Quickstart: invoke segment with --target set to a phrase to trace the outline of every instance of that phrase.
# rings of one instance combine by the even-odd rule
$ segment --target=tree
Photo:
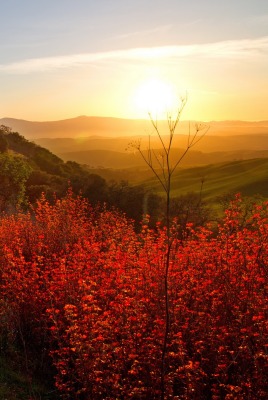
[[[31,168],[29,164],[21,157],[14,156],[4,153],[0,155],[0,207],[1,211],[8,211],[18,207],[22,206],[25,200],[25,184],[31,172]]]
[[[8,143],[4,135],[4,134],[1,133],[1,130],[0,132],[0,153],[4,153],[7,152],[8,148]]]
[[[192,135],[189,123],[188,137],[187,144],[183,152],[178,157],[173,165],[171,161],[171,153],[174,136],[177,128],[180,121],[181,115],[186,104],[187,98],[182,98],[174,119],[170,113],[167,116],[168,137],[166,141],[162,132],[160,132],[157,121],[149,112],[149,117],[154,131],[159,139],[160,151],[157,151],[151,147],[149,135],[149,144],[146,153],[141,149],[141,141],[131,144],[131,147],[137,150],[146,164],[151,170],[161,185],[165,193],[165,201],[166,205],[165,209],[166,231],[166,251],[164,265],[164,285],[165,307],[166,320],[165,321],[165,332],[163,344],[161,367],[161,399],[164,400],[165,392],[166,359],[167,351],[167,347],[169,339],[171,314],[170,316],[169,293],[169,272],[171,263],[173,238],[172,234],[171,217],[171,189],[172,177],[175,171],[189,151],[193,147],[197,144],[206,133],[208,129],[204,124],[195,123],[195,130]]]
[[[8,148],[8,142],[6,136],[10,133],[11,129],[3,125],[0,125],[0,153],[4,153],[7,152]]]
[[[11,133],[11,128],[4,125],[0,125],[0,132],[7,135],[7,134]]]

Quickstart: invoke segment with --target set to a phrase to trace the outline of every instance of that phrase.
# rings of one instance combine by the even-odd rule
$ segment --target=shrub
[[[99,207],[92,207],[80,197],[74,197],[70,190],[66,197],[50,205],[43,196],[31,213],[2,217],[0,225],[0,281],[1,299],[0,306],[2,347],[11,354],[14,348],[22,350],[28,371],[40,369],[47,371],[54,365],[56,385],[64,399],[161,399],[161,360],[165,321],[165,292],[162,279],[165,273],[166,229],[159,224],[153,230],[144,225],[141,233],[136,233],[132,224],[122,214]],[[245,222],[241,223],[241,200],[238,195],[226,211],[224,219],[219,223],[217,236],[208,227],[194,228],[188,224],[188,234],[183,241],[177,239],[174,230],[170,258],[169,288],[170,326],[165,364],[165,399],[267,399],[267,259],[268,242],[267,203],[255,206]]]

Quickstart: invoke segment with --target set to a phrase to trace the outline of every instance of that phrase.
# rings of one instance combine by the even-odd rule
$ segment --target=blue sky
[[[240,119],[253,120],[268,119],[267,107],[268,97],[268,0],[192,0],[184,1],[176,0],[155,1],[137,0],[79,0],[75,1],[65,0],[9,0],[1,3],[0,46],[0,83],[1,87],[0,116],[38,120],[62,119],[79,115],[102,115],[141,118],[146,117],[146,110],[140,109],[134,101],[136,89],[145,85],[148,80],[163,82],[173,88],[179,94],[188,92],[188,99],[186,117],[205,120],[218,119]]]

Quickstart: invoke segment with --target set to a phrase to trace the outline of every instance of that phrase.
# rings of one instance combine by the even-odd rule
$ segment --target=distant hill
[[[39,138],[72,138],[92,136],[120,136],[122,135],[127,136],[144,134],[145,121],[139,120],[132,120],[112,118],[79,116],[79,117],[56,121],[45,121],[43,122],[20,120],[21,119],[5,118],[0,119],[0,124],[11,127],[13,131],[17,131],[27,138],[33,140]]]
[[[71,160],[79,163],[80,164],[85,164],[92,168],[103,168],[122,169],[136,167],[140,167],[144,166],[144,162],[138,153],[132,154],[125,152],[121,152],[105,150],[86,150],[86,151],[59,153],[61,158],[65,161]]]
[[[92,168],[100,168],[123,169],[137,167],[141,167],[145,165],[143,160],[139,153],[132,153],[106,150],[87,150],[83,151],[75,151],[57,154],[65,161],[74,161],[80,164],[85,164]],[[182,167],[197,166],[230,161],[251,159],[268,157],[268,150],[257,151],[246,150],[226,151],[206,153],[199,151],[191,150],[183,160],[180,165]],[[175,164],[178,157],[184,151],[181,149],[174,149],[171,153],[171,161]]]
[[[139,139],[139,137],[130,137],[126,136],[118,137],[97,137],[75,138],[47,138],[35,139],[34,142],[48,149],[56,154],[63,155],[67,153],[84,151],[101,150],[115,151],[119,152],[126,153],[126,149],[130,147],[130,143]],[[194,149],[205,153],[223,151],[221,152],[234,151],[263,151],[268,150],[268,134],[255,134],[224,136],[212,136],[210,130],[197,144]],[[185,147],[187,139],[187,135],[179,134],[174,136],[173,143],[173,148],[180,148]],[[151,145],[155,148],[159,147],[159,142],[155,134],[151,136]],[[141,137],[141,148],[145,150],[148,146],[148,137]]]
[[[141,157],[131,146],[131,142],[137,141],[138,137],[119,137],[115,138],[95,137],[71,139],[73,138],[58,138],[36,139],[35,142],[56,154],[65,161],[71,160],[82,164],[86,164],[94,168],[98,167],[107,168],[125,168],[138,167],[144,165]],[[187,166],[202,165],[228,161],[268,157],[268,134],[237,135],[231,136],[212,136],[207,133],[187,155],[180,165]],[[187,135],[174,135],[172,155],[174,162],[182,150],[179,150],[186,147]],[[156,149],[160,146],[156,135],[151,135],[151,146]],[[148,138],[144,136],[141,140],[141,149],[146,151],[148,144]]]
[[[4,118],[0,119],[0,124],[8,126],[21,134],[27,139],[34,140],[38,138],[72,138],[94,136],[114,137],[127,136],[139,136],[148,135],[152,129],[150,122],[148,120],[126,119],[103,117],[99,117],[79,116],[79,117],[56,121],[43,121],[45,122],[32,121],[10,118]],[[268,121],[246,122],[248,121],[211,121],[206,123],[210,126],[209,135],[215,135],[268,134]],[[183,133],[188,133],[188,121],[181,121],[178,132]],[[166,121],[158,121],[159,128],[163,134],[167,131],[167,125]]]
[[[136,154],[132,154],[126,150],[131,142],[141,139],[141,147],[144,151],[148,146],[148,135],[151,134],[151,146],[156,149],[159,147],[159,142],[150,122],[146,120],[136,120],[113,118],[80,116],[80,117],[57,121],[38,122],[7,118],[0,119],[0,124],[8,126],[21,134],[27,139],[49,150],[65,161],[75,161],[80,164],[86,164],[93,168],[114,168],[121,169],[126,168],[139,167],[143,165],[141,158]],[[185,166],[202,165],[217,162],[267,157],[268,145],[268,121],[249,122],[245,121],[212,121],[208,123],[210,128],[205,136],[186,157],[182,164]],[[189,123],[183,120],[178,127],[177,134],[173,137],[173,149],[185,148],[188,136]],[[166,121],[158,121],[158,127],[164,139],[168,131]],[[192,133],[195,129],[194,122],[190,124]]]

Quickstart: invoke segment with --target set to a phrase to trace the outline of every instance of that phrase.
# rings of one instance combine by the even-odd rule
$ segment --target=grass
[[[174,175],[172,181],[172,196],[176,197],[191,192],[199,193],[201,189],[201,183],[203,179],[202,196],[204,200],[213,201],[218,197],[227,193],[238,192],[245,196],[253,196],[258,194],[268,199],[268,158],[261,159],[243,160],[184,169],[179,169]],[[159,194],[163,194],[163,190],[160,184],[154,178],[145,181],[145,186],[152,189]]]

